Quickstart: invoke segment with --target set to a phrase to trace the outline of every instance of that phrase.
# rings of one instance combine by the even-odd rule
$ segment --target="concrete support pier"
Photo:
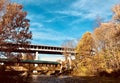
[[[36,52],[35,55],[35,60],[38,60],[38,52]],[[35,71],[34,69],[33,73],[37,73],[36,69]],[[37,65],[39,64],[35,64],[35,67],[39,66]]]

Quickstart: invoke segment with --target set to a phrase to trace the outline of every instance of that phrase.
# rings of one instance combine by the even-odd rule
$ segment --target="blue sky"
[[[32,44],[39,44],[57,46],[61,46],[64,41],[69,40],[76,40],[80,39],[83,34],[88,31],[92,32],[96,24],[96,18],[99,17],[105,22],[106,22],[111,19],[112,15],[112,13],[111,9],[115,4],[119,4],[120,2],[120,0],[12,0],[18,3],[20,3],[24,5],[24,10],[28,12],[28,14],[27,18],[31,20],[30,25],[30,30],[32,31],[33,35]]]
[[[81,38],[82,34],[83,34],[87,31],[88,31],[92,32],[94,27],[95,27],[96,22],[96,18],[99,17],[103,19],[101,20],[107,21],[111,18],[112,14],[111,8],[116,4],[120,3],[120,1],[118,0],[12,0],[15,1],[24,5],[24,10],[28,12],[28,14],[27,18],[31,20],[30,25],[31,25],[30,28],[33,34],[32,44],[41,44],[46,45],[61,46],[62,43],[66,40],[77,40]]]

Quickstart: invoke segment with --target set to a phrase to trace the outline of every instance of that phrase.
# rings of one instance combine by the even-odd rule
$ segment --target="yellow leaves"
[[[113,10],[113,11],[115,15],[113,17],[113,19],[118,20],[120,19],[120,4],[116,5],[115,5],[112,10]]]
[[[107,73],[111,73],[113,70],[120,69],[120,64],[119,66],[120,62],[120,5],[116,5],[113,9],[114,14],[113,18],[114,20],[104,23],[101,23],[99,27],[94,30],[93,34],[92,34],[88,32],[85,33],[80,40],[77,46],[76,51],[78,54],[76,55],[76,59],[78,63],[78,71],[83,74],[88,74],[86,73],[95,71],[97,72],[98,70],[102,71],[103,70],[109,72]],[[97,51],[94,56],[89,56],[91,52],[91,50],[93,50],[94,48],[96,52]]]
[[[113,71],[113,69],[106,69],[107,74],[108,73],[112,73]]]
[[[119,5],[115,5],[112,9],[113,12],[118,13],[120,12],[120,5],[118,4]]]
[[[92,75],[95,68],[93,67],[97,67],[93,64],[93,60],[89,57],[90,58],[85,58],[78,63],[77,65],[78,67],[76,71],[79,73],[76,73],[82,76],[87,76]]]
[[[85,67],[81,67],[80,69],[81,73],[82,71],[81,76],[88,76],[86,74],[88,71],[89,70]]]
[[[80,74],[82,74],[86,75],[86,72],[87,74],[90,69],[92,65],[91,66],[92,60],[90,57],[87,57],[91,55],[91,51],[94,47],[94,41],[90,32],[86,32],[83,36],[82,38],[79,42],[77,46],[76,51],[78,54],[75,56],[78,63],[78,67],[79,67],[78,71],[84,72]]]
[[[79,42],[77,46],[76,51],[79,55],[79,56],[82,55],[86,55],[84,54],[90,55],[90,52],[94,46],[94,41],[90,32],[86,32],[83,36],[82,38]]]

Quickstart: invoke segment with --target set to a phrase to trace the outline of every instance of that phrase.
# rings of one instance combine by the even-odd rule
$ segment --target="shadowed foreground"
[[[113,78],[99,77],[81,77],[73,76],[75,77],[71,76],[58,76],[60,77],[52,76],[38,75],[33,75],[29,77],[23,77],[19,75],[10,75],[12,76],[8,75],[7,76],[5,75],[1,76],[0,74],[0,82],[5,83],[120,83],[120,79],[119,78],[115,79],[117,78]]]

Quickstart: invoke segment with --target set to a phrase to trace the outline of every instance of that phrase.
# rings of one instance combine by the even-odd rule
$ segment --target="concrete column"
[[[38,60],[38,52],[36,52],[35,59],[36,60]],[[35,64],[35,67],[39,66],[37,65],[39,64]]]
[[[36,52],[35,59],[36,60],[38,60],[38,52]],[[33,73],[37,73],[36,69],[35,71],[34,69]],[[37,65],[39,64],[35,64],[35,67],[39,66]]]
[[[27,56],[22,53],[22,60],[25,60],[27,58],[24,56]]]
[[[72,62],[71,55],[70,53],[68,57],[69,66],[70,70],[72,67]]]
[[[35,60],[38,60],[38,52],[36,52]]]

